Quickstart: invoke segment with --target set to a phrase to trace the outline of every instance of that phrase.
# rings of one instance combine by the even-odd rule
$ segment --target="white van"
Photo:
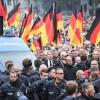
[[[6,70],[5,69],[4,65],[5,67],[5,62],[9,60],[11,60],[15,63],[21,66],[21,69],[23,67],[22,64],[23,59],[27,58],[31,58],[33,65],[34,63],[35,58],[36,60],[36,56],[31,52],[29,48],[24,42],[21,38],[15,37],[0,37],[0,70],[2,71]]]

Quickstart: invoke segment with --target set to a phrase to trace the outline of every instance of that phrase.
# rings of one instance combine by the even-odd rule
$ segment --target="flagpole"
[[[41,20],[43,24],[44,24],[44,23],[41,17],[38,15],[38,16]]]
[[[72,43],[75,33],[76,29],[77,19],[76,20],[75,27],[73,31],[72,37],[70,41],[70,45]],[[70,33],[69,32],[69,34],[70,34]]]
[[[77,21],[76,19],[75,27],[73,33],[71,40],[71,44],[72,43],[74,36],[76,29]],[[83,33],[81,30],[80,35],[82,37],[82,33]],[[82,43],[83,43],[83,39],[82,38]],[[82,45],[81,42],[80,45]],[[79,10],[79,12],[80,12],[80,11]],[[83,11],[82,10],[82,12],[83,12]],[[79,14],[79,13],[78,12],[78,14]],[[83,18],[83,20],[84,20],[84,19]]]
[[[76,28],[76,23],[75,23],[75,27],[73,31],[72,36],[70,40],[70,46],[72,44],[72,40],[74,36],[74,33]],[[71,17],[70,17],[70,23],[69,22],[68,31],[71,25]],[[77,13],[76,7],[73,12],[75,14]],[[71,33],[68,32],[70,35]],[[77,18],[77,15],[76,15],[76,18]],[[76,19],[76,21],[78,20]],[[72,15],[71,15],[72,16]]]
[[[55,3],[53,3],[53,16],[55,12]]]
[[[76,21],[75,28],[74,29],[71,40],[70,45],[72,43],[75,33],[76,30],[77,20]],[[83,36],[81,35],[82,33],[82,31],[81,33],[80,35]],[[82,41],[83,41],[83,40],[82,39]]]
[[[71,45],[75,34],[76,27],[76,23],[75,26],[72,36],[72,37],[70,41],[70,43]],[[77,21],[77,20],[76,19],[76,21]],[[70,34],[70,33],[69,32],[69,34]]]
[[[63,28],[62,30],[64,34],[64,39],[65,43],[63,44],[67,43],[66,36],[65,29]]]

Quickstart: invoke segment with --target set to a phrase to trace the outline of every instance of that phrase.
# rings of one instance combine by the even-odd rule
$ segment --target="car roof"
[[[21,38],[15,37],[0,37],[0,52],[10,52],[14,51],[12,52],[17,51],[30,51],[30,50],[27,45],[25,42],[24,44],[24,42]]]

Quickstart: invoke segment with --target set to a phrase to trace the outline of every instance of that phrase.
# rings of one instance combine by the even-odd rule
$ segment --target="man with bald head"
[[[92,60],[91,63],[90,69],[84,71],[85,78],[86,76],[87,78],[90,74],[90,73],[94,72],[98,74],[99,77],[100,75],[99,74],[99,70],[98,61],[96,60]]]
[[[94,49],[93,53],[92,54],[92,60],[97,60],[100,67],[100,55],[98,50]]]
[[[64,66],[64,78],[67,80],[75,80],[76,78],[76,71],[79,70],[75,67],[73,65],[72,57],[70,56],[66,56],[66,64]]]
[[[48,70],[48,68],[45,64],[41,64],[39,68],[39,72],[40,74],[42,70]]]

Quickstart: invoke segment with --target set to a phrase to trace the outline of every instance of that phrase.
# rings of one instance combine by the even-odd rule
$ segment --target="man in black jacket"
[[[23,84],[21,84],[21,83],[16,72],[13,72],[12,74],[11,72],[9,78],[10,76],[10,80],[2,85],[0,88],[0,100],[18,100],[19,97],[25,95],[26,89],[25,85]],[[28,100],[27,97],[25,97],[26,99],[24,100]]]
[[[71,80],[75,80],[76,78],[76,71],[79,70],[75,67],[73,65],[72,57],[70,56],[66,56],[66,64],[64,66],[64,76],[65,80],[68,80],[66,81]]]
[[[48,81],[45,85],[43,89],[43,94],[44,92],[43,96],[44,94],[44,100],[64,100],[62,99],[66,96],[67,92],[65,88],[66,80],[64,80],[64,73],[62,68],[57,68],[56,71],[56,79],[54,80]]]
[[[43,89],[44,85],[48,80],[48,74],[47,70],[43,69],[45,70],[41,70],[40,75],[40,79],[30,84],[30,85],[27,89],[27,93],[30,99],[31,100],[44,100],[43,97]]]
[[[24,75],[29,78],[30,77],[33,75],[35,75],[39,73],[37,71],[33,69],[32,62],[33,61],[29,58],[25,58],[22,63],[23,64],[23,68],[21,72],[23,72],[20,74]]]

